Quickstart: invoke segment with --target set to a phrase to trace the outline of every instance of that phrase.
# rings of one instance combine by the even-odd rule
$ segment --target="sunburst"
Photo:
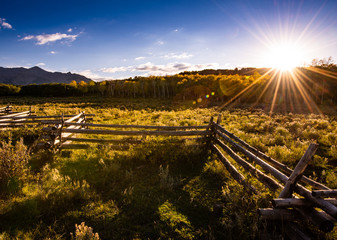
[[[302,47],[297,44],[293,42],[283,42],[279,43],[276,43],[269,46],[269,51],[267,51],[264,62],[264,66],[267,66],[278,70],[282,72],[287,72],[291,71],[297,67],[303,65],[304,60],[303,62],[304,51]]]

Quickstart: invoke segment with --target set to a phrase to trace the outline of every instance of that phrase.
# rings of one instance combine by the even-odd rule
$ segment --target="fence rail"
[[[12,106],[8,105],[5,107],[0,107],[0,116],[3,114],[7,114],[12,112]]]
[[[127,149],[128,144],[135,144],[143,142],[139,139],[131,138],[125,139],[103,139],[80,137],[72,137],[72,135],[94,135],[123,136],[135,137],[144,136],[170,136],[189,137],[193,137],[193,139],[200,140],[200,138],[196,138],[196,136],[206,136],[210,134],[209,125],[195,126],[159,126],[137,125],[98,124],[88,123],[84,113],[81,113],[65,121],[57,122],[59,121],[44,121],[44,123],[52,123],[57,125],[46,127],[42,129],[46,134],[42,138],[49,140],[45,143],[39,145],[41,146],[68,149],[74,148],[75,149],[88,148],[89,144],[74,144],[71,142],[99,143],[102,144],[116,144],[111,147],[117,149]],[[126,129],[143,129],[141,130],[124,130]],[[121,144],[126,144],[123,148]],[[115,130],[117,129],[124,129],[122,130]],[[145,129],[151,129],[149,130],[143,130]]]
[[[31,109],[29,111],[17,112],[13,112],[11,111],[12,107],[8,108],[9,107],[7,107],[0,108],[0,113],[2,109],[10,109],[10,112],[4,112],[4,113],[0,115],[0,128],[9,128],[27,126],[31,126],[35,124],[41,125],[54,124],[61,124],[62,120],[60,119],[68,120],[77,115],[57,115],[41,116],[33,115]],[[96,114],[85,114],[86,119],[88,120],[92,120],[92,118],[88,118],[89,116],[93,116]]]
[[[304,232],[297,228],[293,221],[299,220],[306,221],[320,229],[321,231],[328,232],[332,231],[337,218],[337,200],[329,198],[323,199],[326,197],[337,197],[337,190],[332,190],[324,185],[304,176],[303,173],[309,162],[312,158],[318,146],[317,144],[311,144],[297,165],[294,170],[291,169],[254,148],[227,130],[219,124],[220,120],[216,123],[211,120],[211,146],[237,182],[247,187],[244,177],[237,171],[229,170],[235,166],[222,155],[222,151],[228,154],[233,160],[261,182],[267,187],[273,191],[280,191],[279,198],[272,200],[273,208],[263,209],[259,209],[258,212],[261,220],[268,221],[283,221],[285,226],[291,226],[286,232],[291,239],[297,231],[297,238],[305,236]],[[316,190],[310,190],[297,183],[300,182],[309,185]],[[258,169],[246,160],[250,160],[253,163],[260,166],[262,170]],[[240,152],[240,157],[235,151]],[[249,185],[248,189],[253,188]],[[298,195],[302,196],[299,200]],[[268,176],[269,173],[272,177]]]

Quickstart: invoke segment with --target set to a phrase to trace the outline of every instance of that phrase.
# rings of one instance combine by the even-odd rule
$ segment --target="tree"
[[[104,93],[106,89],[106,83],[108,82],[104,81],[101,81],[103,82],[98,83],[98,90],[101,94],[101,96],[104,96]]]
[[[84,94],[88,92],[88,84],[83,81],[82,81],[78,84],[78,88],[79,90],[83,95],[84,97]]]

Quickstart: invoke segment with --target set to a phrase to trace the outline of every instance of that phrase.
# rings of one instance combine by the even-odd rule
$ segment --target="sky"
[[[271,67],[281,52],[299,66],[310,63],[312,59],[331,57],[337,60],[337,0],[297,0],[265,0],[257,1],[239,0],[235,1],[219,0],[108,0],[55,1],[35,0],[1,0],[0,15],[0,67],[29,67],[38,66],[48,71],[69,72],[78,73],[93,79],[120,79],[136,76],[169,75],[185,71],[208,69],[226,69],[248,67]]]

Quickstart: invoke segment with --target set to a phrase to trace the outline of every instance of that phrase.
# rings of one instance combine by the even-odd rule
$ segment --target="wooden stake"
[[[220,125],[221,121],[221,113],[219,113],[218,116],[217,120],[217,124]]]
[[[281,193],[280,192],[279,198],[286,198],[291,197],[294,189],[294,187],[297,183],[297,182],[301,177],[309,162],[311,160],[315,153],[318,147],[318,144],[312,143],[311,143],[305,153],[300,160],[296,166],[293,172],[288,179],[284,188]]]

